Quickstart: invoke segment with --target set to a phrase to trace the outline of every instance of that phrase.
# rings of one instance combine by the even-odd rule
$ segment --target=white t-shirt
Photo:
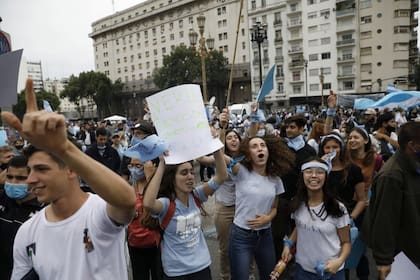
[[[315,207],[310,207],[311,214],[308,210],[307,206],[303,204],[292,214],[292,218],[296,221],[297,234],[296,251],[296,262],[300,264],[305,271],[316,273],[315,267],[316,267],[318,261],[324,263],[329,260],[339,257],[341,250],[341,243],[336,229],[342,228],[348,225],[350,221],[348,213],[345,207],[342,203],[339,203],[340,207],[345,213],[342,217],[336,218],[329,215],[326,218],[326,212],[320,217],[327,219],[323,220],[312,212],[318,213],[322,212],[323,203]],[[343,269],[344,265],[343,263],[339,270]]]
[[[255,172],[249,170],[241,164],[237,175],[233,177],[236,188],[236,195],[234,224],[244,229],[251,229],[247,224],[250,219],[255,219],[257,214],[269,215],[276,196],[284,192],[284,187],[282,181],[279,177],[262,176]],[[259,228],[254,228],[257,230],[268,228],[271,226],[271,223]]]
[[[18,230],[14,244],[14,263],[12,279],[20,279],[33,267],[38,274],[40,279],[58,279],[62,280],[85,279],[127,279],[128,275],[124,251],[125,247],[125,235],[124,226],[117,226],[111,221],[106,212],[106,202],[97,195],[89,194],[88,199],[78,211],[70,217],[62,221],[56,222],[47,221],[45,215],[45,208],[23,224]]]

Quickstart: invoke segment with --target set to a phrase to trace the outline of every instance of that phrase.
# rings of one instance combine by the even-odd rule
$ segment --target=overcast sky
[[[33,0],[0,0],[0,16],[3,20],[0,24],[0,29],[9,33],[11,37],[13,50],[24,48],[23,56],[30,61],[42,61],[44,78],[62,78],[85,71],[94,70],[94,54],[92,41],[87,35],[92,32],[91,23],[113,13],[113,1],[115,11],[119,11],[145,1],[145,0]]]

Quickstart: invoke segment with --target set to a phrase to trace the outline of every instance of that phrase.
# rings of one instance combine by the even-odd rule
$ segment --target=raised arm
[[[2,112],[1,116],[5,122],[15,129],[27,140],[32,144],[37,147],[53,154],[62,160],[70,169],[74,171],[86,181],[92,189],[108,203],[107,208],[108,214],[112,220],[118,223],[125,224],[129,222],[134,214],[136,197],[130,185],[126,182],[117,174],[107,168],[103,165],[86,155],[68,140],[64,116],[53,112],[38,111],[36,99],[33,88],[33,82],[29,78],[26,83],[26,105],[27,109],[22,122],[13,114],[9,112]]]
[[[228,176],[227,172],[227,168],[223,151],[223,147],[215,152],[213,154],[215,162],[215,175],[211,180],[211,181],[204,183],[203,189],[204,193],[208,196],[213,194],[222,183],[226,180]],[[211,182],[212,180],[215,184],[215,185]]]
[[[148,209],[152,212],[154,213],[158,213],[163,209],[163,205],[157,198],[163,176],[165,169],[165,164],[164,157],[165,156],[161,155],[159,164],[155,172],[153,177],[151,179],[148,186],[143,198],[143,206]]]
[[[326,135],[330,133],[332,129],[333,125],[333,122],[335,114],[337,103],[337,97],[333,92],[332,90],[331,90],[327,100],[328,107],[327,110],[327,116],[325,124],[324,133]]]

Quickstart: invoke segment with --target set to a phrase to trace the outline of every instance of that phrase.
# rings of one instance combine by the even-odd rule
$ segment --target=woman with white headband
[[[352,220],[355,220],[357,225],[358,225],[362,222],[357,219],[366,207],[366,200],[365,187],[362,172],[359,166],[353,164],[347,156],[344,142],[340,135],[335,133],[331,133],[321,138],[319,150],[319,155],[323,160],[327,160],[334,152],[335,154],[331,162],[331,170],[328,177],[328,186],[330,190],[339,200],[345,204]]]
[[[295,280],[318,279],[330,274],[328,279],[337,280],[345,280],[344,268],[344,264],[350,252],[350,247],[349,216],[345,206],[334,197],[327,187],[327,178],[330,167],[326,162],[319,158],[313,158],[304,163],[301,169],[302,171],[299,179],[297,193],[293,199],[291,204],[292,208],[292,218],[296,221],[296,226],[290,237],[285,239],[282,259],[288,261],[291,257],[291,249],[296,243],[296,263]]]

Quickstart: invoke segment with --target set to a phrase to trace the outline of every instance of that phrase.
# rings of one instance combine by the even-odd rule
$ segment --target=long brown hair
[[[243,140],[240,146],[240,151],[245,157],[241,162],[248,170],[252,170],[252,162],[249,149],[249,141],[255,138],[260,138],[266,143],[268,150],[269,155],[266,166],[266,172],[268,176],[278,176],[280,177],[286,174],[294,167],[295,161],[295,155],[287,146],[281,138],[274,136],[269,136],[261,137],[257,136]]]

